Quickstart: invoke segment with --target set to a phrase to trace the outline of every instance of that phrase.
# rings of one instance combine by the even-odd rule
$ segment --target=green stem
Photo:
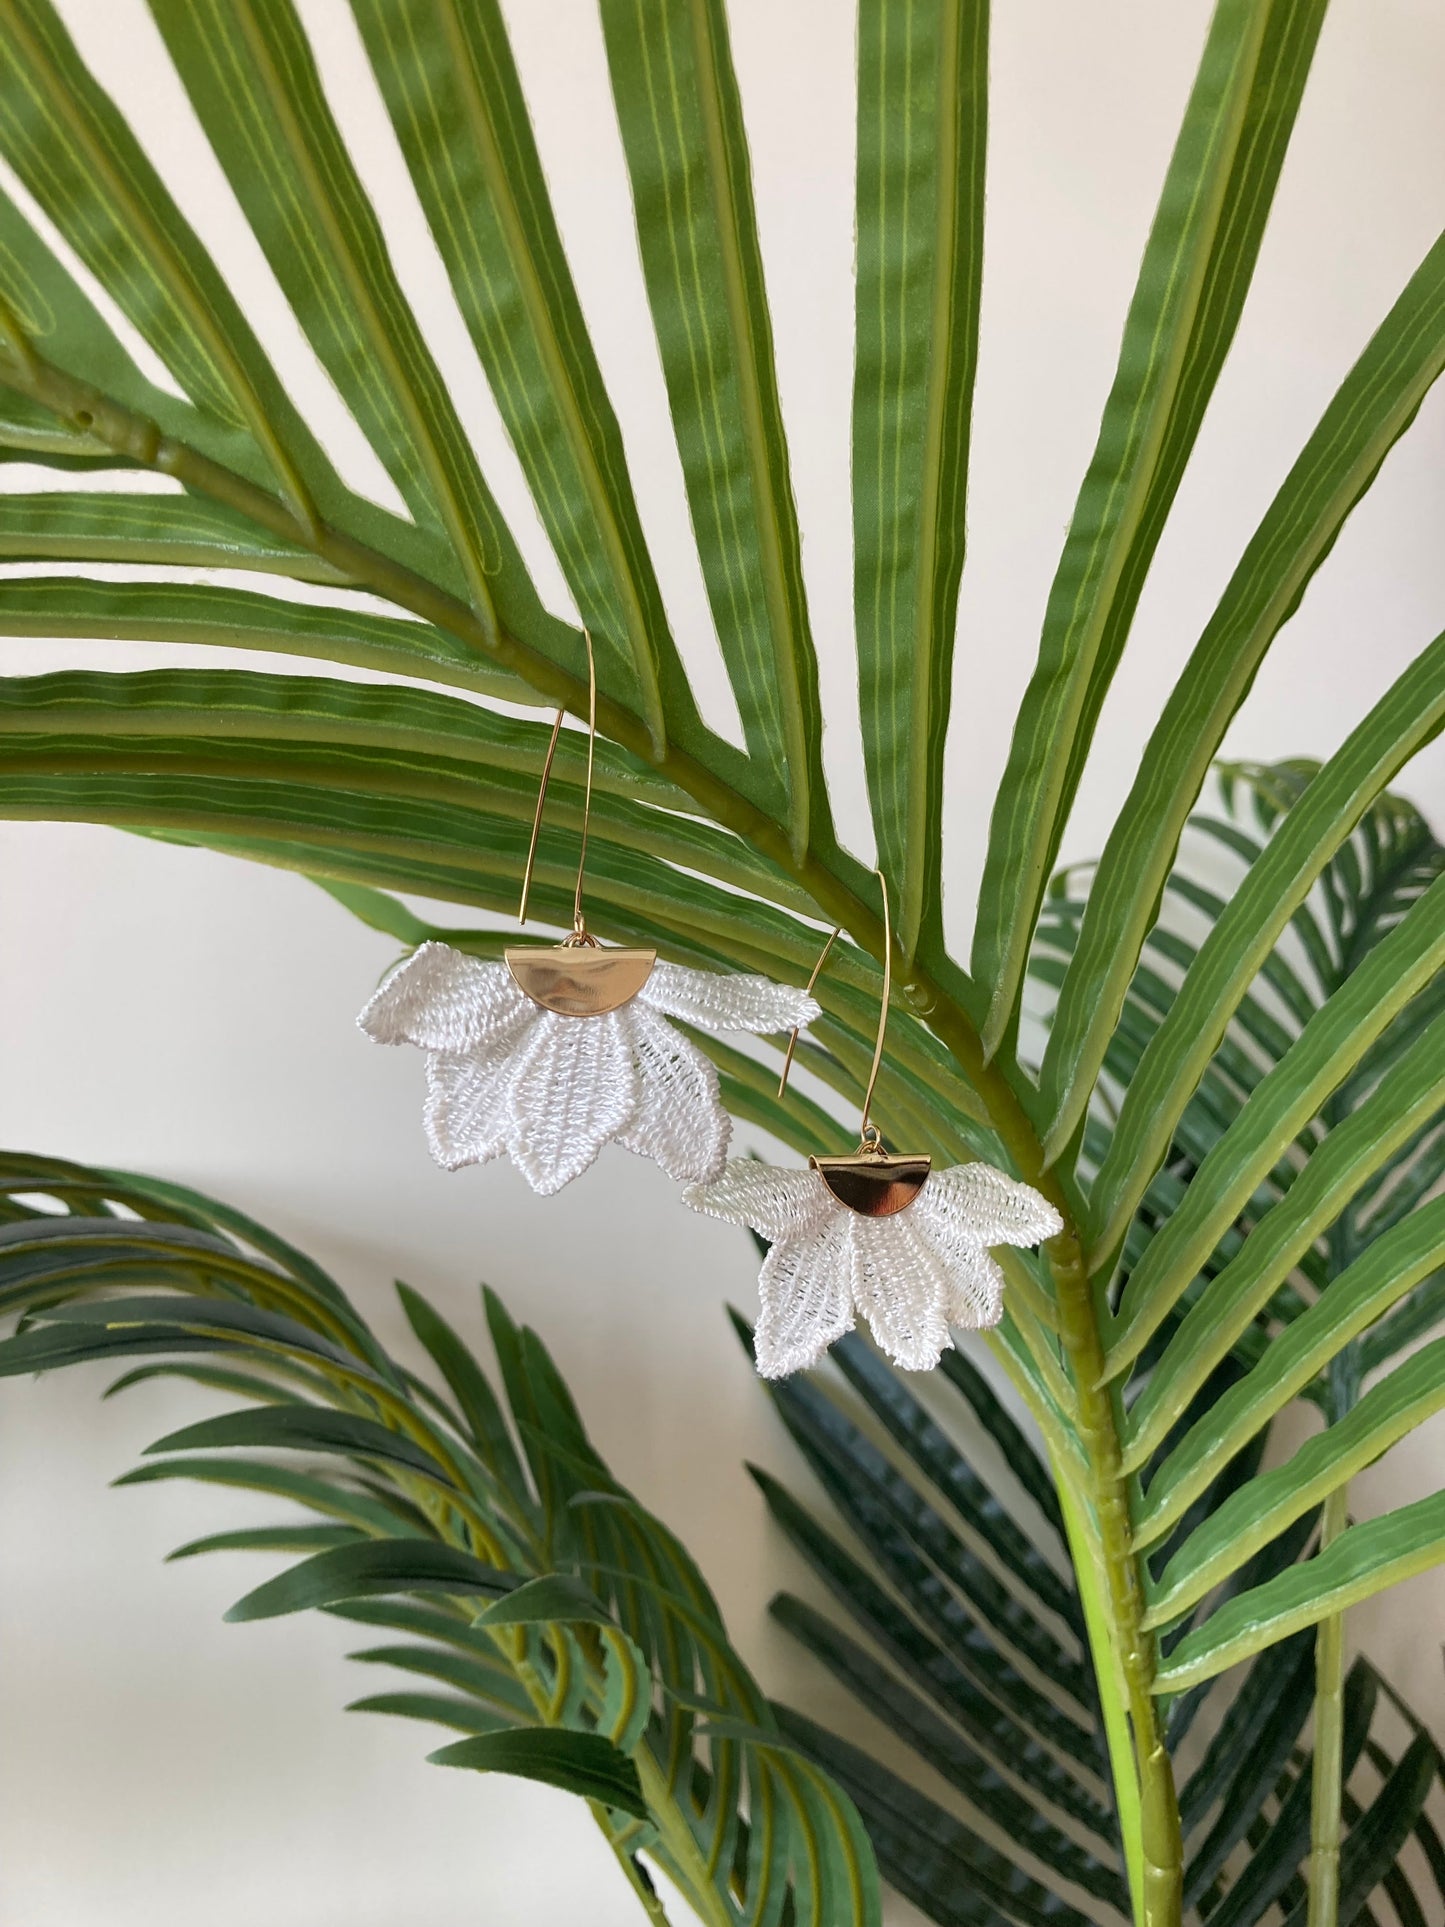
[[[1127,1480],[1122,1468],[1117,1418],[1111,1394],[1102,1387],[1103,1355],[1090,1280],[1077,1231],[1068,1227],[1048,1245],[1061,1318],[1061,1333],[1075,1386],[1078,1433],[1085,1455],[1107,1616],[1102,1629],[1108,1636],[1104,1651],[1091,1630],[1091,1649],[1099,1676],[1112,1673],[1122,1694],[1132,1732],[1139,1805],[1138,1863],[1129,1867],[1135,1914],[1142,1927],[1175,1927],[1182,1913],[1182,1836],[1173,1773],[1153,1692],[1156,1643],[1143,1629],[1144,1598],[1131,1535]]]
[[[1139,1780],[1134,1757],[1132,1734],[1107,1599],[1102,1588],[1103,1558],[1097,1530],[1082,1494],[1076,1494],[1067,1461],[1054,1456],[1053,1471],[1090,1645],[1096,1659],[1095,1672],[1112,1773],[1118,1818],[1137,1927],[1142,1927],[1143,1870],[1144,1866]],[[1097,1664],[1099,1655],[1111,1655],[1110,1665]]]
[[[1307,1927],[1337,1927],[1339,1897],[1339,1861],[1342,1827],[1342,1792],[1344,1617],[1337,1613],[1320,1622],[1317,1633],[1314,1738],[1311,1808],[1311,1845]],[[1328,1496],[1323,1506],[1320,1542],[1323,1551],[1348,1523],[1348,1486],[1342,1486]]]
[[[736,1927],[731,1909],[717,1888],[698,1843],[677,1809],[676,1800],[663,1770],[644,1745],[633,1755],[646,1803],[658,1829],[659,1841],[666,1851],[672,1873],[701,1921],[712,1927]]]

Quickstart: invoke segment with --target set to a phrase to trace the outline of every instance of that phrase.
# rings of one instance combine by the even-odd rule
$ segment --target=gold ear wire
[[[583,889],[589,830],[595,753],[597,684],[594,649],[590,631],[583,627],[587,651],[589,686],[588,726],[589,731],[582,831],[574,898],[573,935],[579,938],[587,937],[583,912]],[[536,854],[544,807],[565,710],[559,708],[554,722],[541,776],[525,868],[518,914],[519,925],[525,925]]]
[[[835,927],[819,955],[805,988],[805,994],[811,994],[833,945],[841,933],[841,927]],[[795,1026],[790,1035],[776,1096],[781,1097],[785,1092],[799,1036],[800,1027]]]
[[[879,869],[876,874],[881,885],[885,942],[884,979],[879,1022],[873,1058],[863,1102],[861,1138],[865,1145],[878,1140],[879,1135],[870,1118],[870,1110],[882,1059],[891,994],[891,960],[892,938],[888,886],[883,872]],[[796,1026],[790,1035],[777,1093],[780,1098],[785,1092],[800,1031]],[[806,993],[811,993],[841,929],[835,928],[822,949],[806,986]]]
[[[870,1110],[882,1059],[891,998],[891,960],[892,940],[889,896],[886,878],[881,870],[875,871],[881,886],[885,943],[883,966],[884,979],[875,1049],[862,1107],[861,1139],[864,1144],[878,1140],[879,1134],[871,1122]]]

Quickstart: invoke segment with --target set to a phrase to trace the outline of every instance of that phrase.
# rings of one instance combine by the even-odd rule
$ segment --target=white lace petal
[[[424,1123],[429,1146],[437,1163],[450,1170],[488,1161],[506,1151],[510,1134],[509,1080],[506,1066],[495,1061],[495,1053],[455,1055],[432,1051],[426,1061],[427,1090]]]
[[[988,1329],[998,1324],[1002,1316],[1005,1279],[1002,1270],[987,1250],[975,1250],[947,1264],[949,1288],[946,1310],[950,1323],[968,1329]]]
[[[938,1364],[942,1352],[952,1346],[947,1324],[951,1285],[946,1267],[911,1221],[913,1208],[887,1219],[872,1220],[854,1215],[851,1219],[852,1291],[858,1310],[865,1317],[879,1346],[904,1370],[930,1370]]]
[[[710,1032],[743,1031],[764,1034],[805,1026],[818,1016],[820,1007],[813,998],[801,990],[776,983],[762,975],[713,973],[695,970],[658,961],[638,997],[653,1008]]]
[[[627,1148],[654,1161],[669,1176],[678,1181],[701,1182],[716,1178],[722,1169],[732,1125],[720,1102],[717,1073],[701,1052],[654,1011],[635,1004],[625,1013],[640,1083],[640,1095],[635,1117],[618,1139]]]
[[[760,1315],[755,1335],[756,1368],[764,1378],[780,1378],[817,1364],[829,1346],[853,1327],[847,1213],[838,1207],[821,1226],[803,1237],[776,1244],[763,1265],[759,1281]]]
[[[621,1012],[577,1019],[544,1012],[519,1053],[509,1078],[512,1158],[536,1191],[550,1196],[590,1166],[603,1145],[619,1135],[634,1117],[639,1096],[638,1079]]]
[[[976,1248],[1000,1245],[1032,1246],[1062,1230],[1062,1219],[1052,1205],[1035,1189],[984,1163],[968,1163],[931,1174],[915,1209],[928,1202],[928,1216],[938,1223],[940,1234]]]
[[[802,1238],[833,1215],[843,1216],[845,1207],[838,1205],[812,1170],[775,1167],[751,1158],[729,1160],[718,1179],[706,1185],[691,1185],[684,1193],[684,1201],[698,1211],[748,1227],[773,1243]]]
[[[391,973],[362,1010],[356,1022],[375,1041],[387,1044],[409,1043],[430,1049],[456,1053],[470,1051],[503,1034],[518,1030],[535,1008],[517,987],[504,963],[487,963],[435,941],[425,943]]]

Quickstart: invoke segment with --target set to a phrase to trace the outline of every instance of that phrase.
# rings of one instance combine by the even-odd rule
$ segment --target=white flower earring
[[[416,1045],[428,1051],[425,1127],[433,1157],[449,1170],[509,1155],[537,1192],[550,1196],[587,1169],[611,1140],[653,1160],[674,1179],[697,1182],[715,1178],[722,1169],[731,1128],[711,1062],[666,1019],[673,1016],[707,1032],[745,1031],[763,1034],[803,1026],[819,1013],[811,996],[758,975],[718,975],[658,961],[655,949],[604,947],[586,928],[583,897],[596,733],[596,673],[591,637],[587,635],[590,710],[587,773],[572,932],[560,945],[507,947],[503,963],[487,963],[439,942],[427,942],[392,972],[357,1018],[361,1028],[378,1043]],[[519,910],[524,925],[543,808],[564,712],[559,709],[542,773]]]
[[[815,1365],[862,1313],[882,1350],[904,1370],[930,1370],[952,1344],[949,1327],[989,1328],[1002,1318],[1004,1277],[988,1248],[999,1245],[1031,1246],[1063,1229],[1061,1216],[1038,1191],[987,1164],[973,1162],[934,1173],[930,1156],[888,1153],[869,1113],[882,1057],[891,989],[891,929],[886,881],[882,873],[885,949],[883,996],[875,1051],[865,1093],[859,1149],[845,1156],[810,1157],[807,1170],[785,1169],[746,1159],[730,1161],[716,1181],[690,1186],[684,1197],[695,1209],[749,1227],[772,1244],[759,1278],[760,1314],[754,1339],[759,1374],[775,1379]],[[793,1033],[778,1091],[785,1089],[796,1037]],[[817,963],[810,990],[837,934],[835,930]]]

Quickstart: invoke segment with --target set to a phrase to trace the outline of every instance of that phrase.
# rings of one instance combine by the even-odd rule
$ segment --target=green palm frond
[[[1365,1524],[1347,1524],[1348,1478],[1445,1401],[1440,1338],[1399,1359],[1445,1321],[1445,1166],[1436,979],[1404,1004],[1348,1081],[1302,1126],[1207,1250],[1182,1297],[1163,1304],[1141,1338],[1121,1435],[1125,1467],[1137,1477],[1132,1538],[1143,1558],[1147,1626],[1159,1632],[1168,1746],[1184,1760],[1206,1704],[1218,1728],[1202,1759],[1180,1777],[1187,1907],[1248,1927],[1278,1902],[1291,1914],[1312,1852],[1313,1756],[1297,1749],[1313,1712],[1316,1735],[1338,1731],[1340,1784],[1384,1760],[1385,1787],[1365,1805],[1346,1797],[1339,1877],[1359,1912],[1382,1881],[1419,1908],[1399,1852],[1417,1827],[1435,1839],[1425,1802],[1445,1781],[1433,1741],[1413,1730],[1406,1763],[1383,1757],[1371,1727],[1391,1720],[1368,1661],[1345,1669],[1338,1616],[1387,1565],[1404,1577],[1441,1530],[1436,1497]],[[1032,1450],[961,1354],[944,1367],[961,1399],[924,1403],[856,1337],[834,1349],[843,1381],[791,1380],[773,1389],[781,1418],[860,1550],[839,1540],[768,1474],[756,1473],[773,1517],[855,1624],[850,1631],[786,1592],[773,1612],[926,1765],[943,1772],[973,1814],[1000,1827],[1024,1857],[993,1845],[847,1743],[794,1713],[783,1720],[857,1799],[888,1877],[938,1921],[955,1919],[952,1879],[923,1872],[939,1834],[992,1869],[991,1911],[1014,1921],[1060,1917],[1041,1901],[1048,1869],[1082,1894],[1123,1905],[1121,1815],[1089,1790],[1108,1775],[1108,1740],[1064,1515],[1046,1509],[1038,1549],[1017,1523],[1047,1490]],[[1388,942],[1445,870],[1445,850],[1413,806],[1386,792],[1341,845],[1265,960],[1213,1054],[1129,1229],[1114,1295],[1124,1330],[1180,1224],[1194,1188],[1313,1021]],[[1313,791],[1318,764],[1220,765],[1221,812],[1197,812],[1124,1003],[1083,1154],[1097,1166],[1108,1156],[1118,1106],[1209,938]],[[1032,969],[1039,984],[1057,987],[1078,949],[1096,869],[1061,872],[1047,897]],[[1274,1421],[1299,1397],[1318,1405],[1327,1429],[1263,1470]],[[964,1441],[981,1430],[1006,1474],[988,1482],[970,1465]],[[1094,1836],[1082,1858],[1067,1820]],[[1429,1859],[1438,1906],[1445,1864]],[[1242,1866],[1230,1858],[1245,1840],[1257,1849]]]
[[[314,1609],[337,1614],[388,1636],[354,1657],[401,1673],[408,1684],[356,1701],[356,1709],[418,1719],[468,1736],[431,1755],[440,1764],[537,1778],[586,1798],[630,1882],[651,1899],[645,1853],[708,1922],[877,1920],[876,1878],[853,1808],[785,1735],[725,1632],[712,1594],[678,1541],[610,1476],[540,1340],[485,1294],[500,1383],[425,1299],[401,1286],[403,1310],[435,1373],[422,1380],[385,1351],[338,1286],[301,1254],[237,1213],[181,1188],[16,1154],[0,1158],[0,1307],[19,1327],[0,1343],[0,1376],[54,1370],[80,1361],[153,1361],[127,1370],[113,1390],[165,1376],[186,1378],[243,1403],[158,1440],[123,1484],[184,1479],[266,1493],[290,1506],[277,1525],[219,1533],[179,1548],[175,1558],[233,1549],[304,1556],[242,1597],[227,1616],[241,1622]],[[754,1738],[710,1737],[698,1710],[745,1725]]]
[[[1239,558],[1151,732],[1087,889],[1048,884],[1146,581],[1241,317],[1326,14],[1325,0],[1218,0],[1161,191],[1091,461],[1079,487],[997,794],[967,967],[945,944],[942,794],[983,271],[990,20],[982,0],[860,0],[851,505],[860,731],[876,844],[898,912],[890,1051],[875,1110],[886,1133],[948,1162],[981,1155],[1044,1190],[1066,1225],[1042,1259],[1011,1257],[1005,1319],[987,1342],[1031,1428],[1027,1479],[1057,1582],[970,1486],[989,1555],[931,1586],[923,1632],[958,1704],[987,1694],[978,1653],[1007,1650],[1021,1689],[1064,1660],[1065,1696],[1017,1746],[1053,1793],[1083,1772],[1090,1842],[1024,1825],[1034,1872],[972,1830],[931,1835],[927,1881],[900,1856],[926,1849],[890,1781],[850,1763],[893,1877],[953,1918],[1054,1916],[1053,1880],[1163,1927],[1201,1899],[1185,1838],[1201,1796],[1176,1784],[1168,1746],[1201,1688],[1230,1668],[1276,1775],[1227,1792],[1251,1817],[1208,1878],[1252,1850],[1259,1891],[1298,1910],[1298,1809],[1309,1806],[1310,1927],[1336,1927],[1395,1837],[1374,1797],[1351,1822],[1341,1762],[1368,1688],[1348,1685],[1338,1624],[1346,1606],[1445,1558],[1442,1498],[1350,1524],[1349,1479],[1441,1402],[1438,1319],[1440,982],[1445,902],[1433,838],[1391,788],[1445,720],[1445,640],[1426,645],[1325,764],[1227,775],[1222,840],[1246,869],[1223,890],[1179,848],[1227,729],[1273,644],[1445,364],[1445,240],[1428,250],[1328,403]],[[449,938],[491,955],[516,894],[548,731],[528,710],[588,711],[586,641],[538,592],[387,237],[306,14],[290,0],[148,0],[165,52],[299,331],[380,467],[386,506],[353,487],[279,373],[248,307],[49,0],[0,2],[0,623],[10,635],[182,644],[188,667],[54,673],[0,680],[0,815],[102,823],[298,870],[406,945],[468,917],[405,907],[418,896],[492,921]],[[822,928],[842,927],[803,1062],[813,1089],[775,1096],[774,1061],[710,1043],[730,1107],[798,1150],[813,1150],[865,1082],[885,958],[881,892],[869,864],[840,844],[821,754],[823,713],[740,88],[723,0],[601,0],[601,36],[699,568],[742,729],[736,744],[705,721],[667,615],[619,420],[588,333],[498,0],[351,0],[351,16],[461,323],[450,346],[489,389],[572,605],[596,644],[601,738],[590,885],[598,931],[684,962],[806,980]],[[582,763],[567,732],[535,904],[565,928],[582,819]],[[854,1451],[849,1492],[904,1581],[937,1530]],[[554,1399],[527,1421],[534,1498],[567,1489],[570,1419]],[[1313,1396],[1328,1429],[1270,1472],[1256,1458],[1279,1410]],[[1314,1765],[1304,1774],[1291,1681],[1318,1626]],[[771,1767],[821,1827],[837,1794],[782,1753]],[[796,1904],[856,1922],[864,1901],[794,1870]],[[789,1422],[820,1456],[833,1421],[796,1388]],[[38,1349],[90,1342],[77,1312],[12,1340]],[[1030,964],[1053,1009],[1040,1060],[1027,1051]],[[468,1732],[469,1759],[540,1759],[488,1728]],[[718,1715],[719,1749],[768,1722],[752,1703]],[[880,1377],[877,1423],[922,1438]],[[1412,1788],[1425,1768],[1411,1740],[1387,1771]],[[939,1745],[916,1674],[907,1719]],[[254,650],[252,671],[216,667],[215,647]],[[1282,1555],[1319,1511],[1317,1553]],[[313,1555],[344,1567],[354,1548],[328,1539]]]

